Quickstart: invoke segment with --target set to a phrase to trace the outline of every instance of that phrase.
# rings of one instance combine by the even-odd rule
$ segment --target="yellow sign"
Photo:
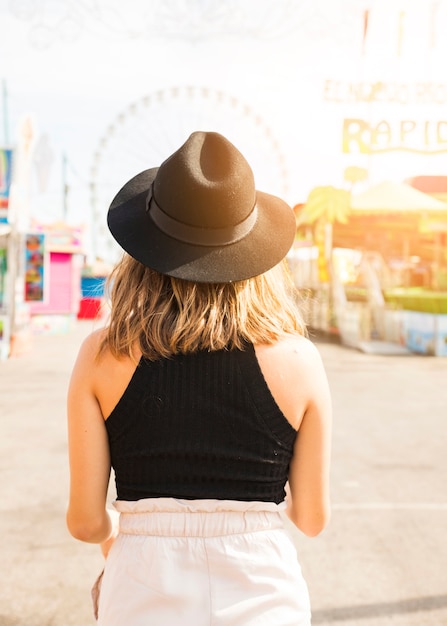
[[[447,152],[447,120],[426,120],[422,121],[410,120],[383,120],[373,123],[360,118],[348,118],[343,120],[343,153],[370,154],[398,151],[404,151],[425,154],[438,154]]]

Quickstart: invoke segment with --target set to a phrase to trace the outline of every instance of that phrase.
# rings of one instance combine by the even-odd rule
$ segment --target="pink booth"
[[[28,303],[31,317],[31,328],[34,333],[45,332],[49,333],[68,332],[75,322],[81,298],[81,275],[84,259],[81,228],[58,223],[50,226],[42,226],[27,237],[27,246],[31,244],[36,248],[40,240],[42,247],[42,254],[35,249],[27,250],[27,258],[30,264],[25,270],[25,298]],[[32,263],[33,259],[37,259],[35,267]]]

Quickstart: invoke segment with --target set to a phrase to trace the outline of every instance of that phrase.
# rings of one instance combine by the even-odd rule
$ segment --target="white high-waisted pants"
[[[98,625],[106,626],[310,626],[310,611],[308,591],[298,562],[295,548],[284,529],[280,511],[282,507],[271,503],[206,500],[179,500],[168,497],[130,502],[116,500],[115,507],[120,513],[120,532],[107,558],[100,594]]]

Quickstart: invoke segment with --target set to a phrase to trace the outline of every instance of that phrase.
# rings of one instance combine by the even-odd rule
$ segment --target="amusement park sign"
[[[343,122],[343,152],[369,154],[396,151],[404,151],[428,154],[436,154],[447,152],[447,120],[434,121],[430,120],[418,121],[405,119],[396,121],[382,120],[372,123],[363,119],[353,118],[346,118]]]
[[[344,153],[371,154],[398,151],[404,151],[425,154],[438,154],[447,152],[447,119],[412,119],[412,117],[395,119],[391,113],[394,105],[398,105],[400,116],[404,106],[410,105],[437,106],[447,104],[447,83],[417,83],[413,84],[376,82],[364,83],[346,83],[342,81],[327,80],[324,85],[323,98],[328,102],[347,104],[368,105],[368,120],[359,116],[347,117],[343,120],[343,130],[342,149]],[[384,104],[388,113],[386,118],[377,116],[376,107],[382,114]]]

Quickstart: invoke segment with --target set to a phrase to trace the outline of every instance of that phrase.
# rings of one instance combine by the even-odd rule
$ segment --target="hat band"
[[[152,194],[152,186],[148,193],[146,210],[155,224],[162,232],[171,237],[185,243],[204,246],[223,246],[233,244],[245,237],[251,231],[257,220],[257,209],[256,204],[248,216],[241,222],[231,227],[217,228],[198,227],[186,224],[175,219],[166,214],[157,204]]]

